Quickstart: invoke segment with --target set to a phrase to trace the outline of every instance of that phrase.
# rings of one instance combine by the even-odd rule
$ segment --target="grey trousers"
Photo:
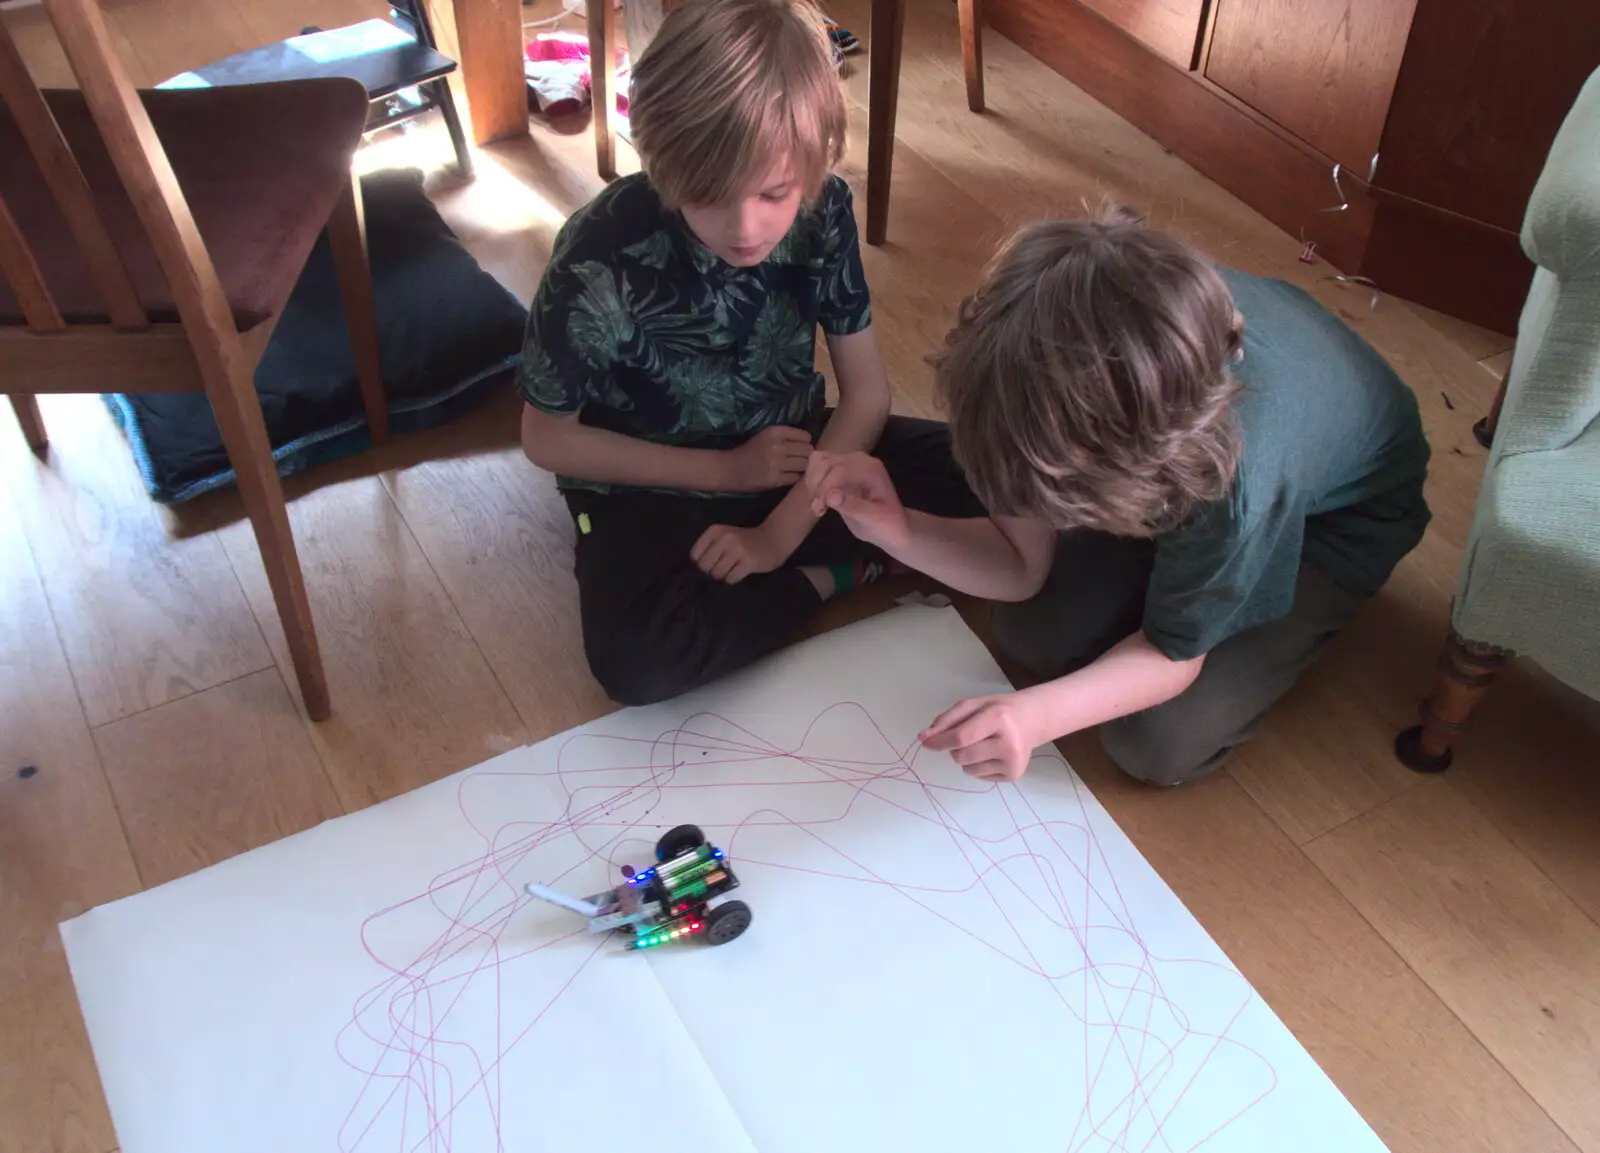
[[[1168,786],[1194,780],[1220,766],[1237,746],[1253,737],[1268,710],[1322,653],[1363,601],[1315,568],[1301,565],[1292,609],[1286,617],[1229,637],[1210,652],[1195,683],[1171,701],[1100,726],[1102,746],[1125,773],[1149,783]],[[1153,543],[1086,532],[1062,533],[1051,575],[1041,593],[1026,603],[996,605],[993,615],[995,640],[1006,655],[1042,678],[1055,678],[1085,666],[1140,627],[1154,552]]]

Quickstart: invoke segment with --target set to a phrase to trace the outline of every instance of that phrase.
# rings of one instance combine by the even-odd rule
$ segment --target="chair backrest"
[[[98,0],[43,0],[44,6],[94,122],[168,284],[181,320],[188,329],[205,320],[218,331],[234,331],[226,298],[169,161],[124,64],[116,52]],[[113,329],[131,332],[151,326],[82,170],[44,94],[34,82],[4,22],[0,20],[0,96],[71,233]],[[0,194],[0,273],[16,298],[28,329],[39,334],[60,332],[68,326],[18,222]]]

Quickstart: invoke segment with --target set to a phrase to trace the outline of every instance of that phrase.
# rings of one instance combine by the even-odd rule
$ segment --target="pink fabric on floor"
[[[580,112],[590,99],[591,80],[587,36],[577,33],[555,32],[541,34],[525,46],[525,80],[538,110],[546,116],[554,118]],[[617,65],[617,106],[620,113],[626,116],[629,63],[626,51],[619,48],[616,53]]]
[[[540,34],[531,42],[526,45],[525,52],[529,61],[581,61],[587,65],[589,54],[587,37],[579,33],[555,32]]]

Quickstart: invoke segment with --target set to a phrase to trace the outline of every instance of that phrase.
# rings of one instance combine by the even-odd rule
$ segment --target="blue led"
[[[718,858],[722,858],[723,854],[721,850],[714,848],[713,853],[714,857]]]

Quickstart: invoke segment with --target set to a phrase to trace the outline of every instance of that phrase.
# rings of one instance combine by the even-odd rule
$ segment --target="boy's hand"
[[[834,454],[820,450],[812,453],[806,472],[806,483],[812,495],[812,512],[820,517],[829,509],[837,510],[855,537],[892,553],[910,535],[906,512],[882,461],[865,453]]]
[[[987,781],[1015,781],[1026,771],[1037,743],[1028,698],[1019,692],[1009,695],[972,698],[960,702],[939,716],[918,736],[926,748],[943,751],[947,749],[968,775]]]
[[[737,584],[749,575],[773,571],[785,561],[793,550],[786,550],[771,529],[765,524],[749,528],[718,524],[706,529],[691,550],[691,558],[700,570],[715,579],[730,584]]]
[[[755,492],[790,486],[804,477],[812,448],[810,433],[789,426],[773,425],[760,431],[740,446],[725,452],[725,463],[728,475],[724,490],[732,492]]]

